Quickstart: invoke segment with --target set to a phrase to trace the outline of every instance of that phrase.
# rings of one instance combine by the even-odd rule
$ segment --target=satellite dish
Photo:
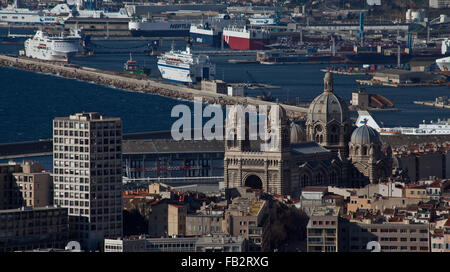
[[[81,250],[81,246],[79,242],[77,241],[71,241],[66,245],[65,250],[69,250],[73,252],[80,252]]]

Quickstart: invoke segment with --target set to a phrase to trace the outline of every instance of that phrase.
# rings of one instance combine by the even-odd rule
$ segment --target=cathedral
[[[325,186],[360,187],[370,183],[376,183],[392,174],[392,156],[390,147],[384,147],[378,132],[365,124],[355,129],[349,116],[347,103],[335,94],[333,88],[333,78],[331,73],[327,72],[324,78],[324,91],[311,102],[307,114],[307,119],[304,126],[288,120],[285,110],[280,106],[272,106],[267,117],[268,131],[277,131],[276,144],[269,147],[263,148],[254,142],[249,140],[248,131],[243,139],[236,138],[237,130],[231,130],[231,135],[227,135],[225,140],[224,179],[227,188],[246,186],[270,193],[298,197],[303,187],[308,186]],[[231,112],[227,119],[232,119],[235,113]],[[278,129],[271,128],[271,124],[276,124]],[[276,109],[278,114],[269,114]],[[231,122],[227,122],[226,126],[230,126]],[[279,119],[273,121],[274,116]],[[244,123],[248,126],[248,120]]]

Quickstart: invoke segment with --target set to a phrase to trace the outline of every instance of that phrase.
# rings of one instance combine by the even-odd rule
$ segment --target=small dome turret
[[[364,124],[354,130],[351,136],[351,140],[350,142],[355,145],[363,145],[380,144],[381,142],[379,135],[379,133],[374,129],[366,124]]]
[[[293,144],[302,142],[306,140],[306,134],[304,129],[298,124],[294,122],[291,122],[290,127],[290,143]]]

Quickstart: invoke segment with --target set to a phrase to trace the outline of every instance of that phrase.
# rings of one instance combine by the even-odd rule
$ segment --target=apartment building
[[[42,172],[42,165],[37,162],[25,162],[21,165],[22,171],[18,173],[13,173],[13,178],[19,189],[22,194],[22,206],[39,207],[44,207],[49,205],[53,202],[52,191],[52,182],[51,175],[48,173]]]
[[[245,238],[248,244],[248,251],[252,252],[261,251],[267,251],[270,247],[270,243],[269,239],[270,235],[270,221],[268,211],[267,202],[263,200],[243,198],[235,198],[225,212],[224,231],[232,236],[241,236]]]
[[[51,191],[52,185],[51,174],[42,172],[42,165],[36,162],[27,161],[21,164],[14,162],[0,164],[0,209],[13,209],[26,206],[35,207],[42,207],[52,204],[52,199]]]
[[[195,252],[246,252],[245,245],[246,247],[245,238],[240,236],[236,237],[232,237],[224,234],[216,234],[214,235],[208,235],[200,237],[197,241],[195,245]]]
[[[107,252],[245,252],[245,247],[246,245],[244,237],[230,237],[232,236],[222,234],[218,235],[214,234],[200,237],[176,237],[178,236],[156,238],[143,236],[120,239],[105,239],[104,246],[104,251]]]
[[[89,250],[97,250],[105,238],[116,238],[122,236],[122,160],[122,123],[120,118],[110,118],[98,113],[77,113],[66,117],[58,117],[54,119],[53,125],[54,203],[69,210],[69,217],[71,232],[82,244],[82,249]]]
[[[380,244],[382,252],[426,252],[431,251],[429,247],[430,243],[429,224],[389,223],[391,222],[383,223],[345,222],[340,229],[344,238],[343,250],[352,252],[367,251],[367,243],[371,241],[376,241]]]
[[[176,235],[186,235],[186,215],[187,211],[185,206],[175,203],[171,203],[165,199],[163,200],[158,200],[151,204],[151,211],[149,215],[149,228],[148,233],[152,236],[164,237]]]
[[[64,249],[69,240],[68,233],[68,214],[67,209],[56,207],[39,207],[35,208],[29,207],[25,207],[18,209],[0,210],[0,252],[21,251],[30,250],[40,248],[55,248]]]
[[[385,221],[390,215],[376,215],[368,213],[363,217],[356,220],[348,216],[339,217],[339,208],[330,206],[331,207],[320,207],[316,208],[311,216],[307,226],[307,252],[333,252],[337,251],[350,252],[367,252],[368,243],[372,241],[378,242],[382,252],[426,252],[430,251],[430,236],[428,223],[411,223],[407,220],[399,220]]]
[[[432,8],[449,8],[450,6],[450,0],[429,0],[429,7]]]
[[[200,236],[215,233],[219,233],[223,232],[223,211],[211,211],[207,210],[207,211],[200,212],[193,214],[188,214],[186,217],[186,235]]]
[[[407,198],[426,199],[427,197],[426,185],[412,184],[408,184],[405,189],[405,197]]]
[[[310,219],[307,226],[307,252],[336,252],[340,251],[339,234],[339,220],[340,222],[339,214],[340,208],[331,206],[330,207],[322,206],[323,207],[318,207],[313,210],[310,216]]]
[[[143,236],[138,237],[133,237],[122,239],[105,239],[104,244],[104,251],[107,252],[195,252],[195,244],[199,237],[173,237],[151,238]]]

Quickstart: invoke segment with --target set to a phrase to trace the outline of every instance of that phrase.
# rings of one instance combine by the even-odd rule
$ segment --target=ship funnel
[[[191,52],[191,45],[189,42],[186,47],[186,51],[189,55]]]

